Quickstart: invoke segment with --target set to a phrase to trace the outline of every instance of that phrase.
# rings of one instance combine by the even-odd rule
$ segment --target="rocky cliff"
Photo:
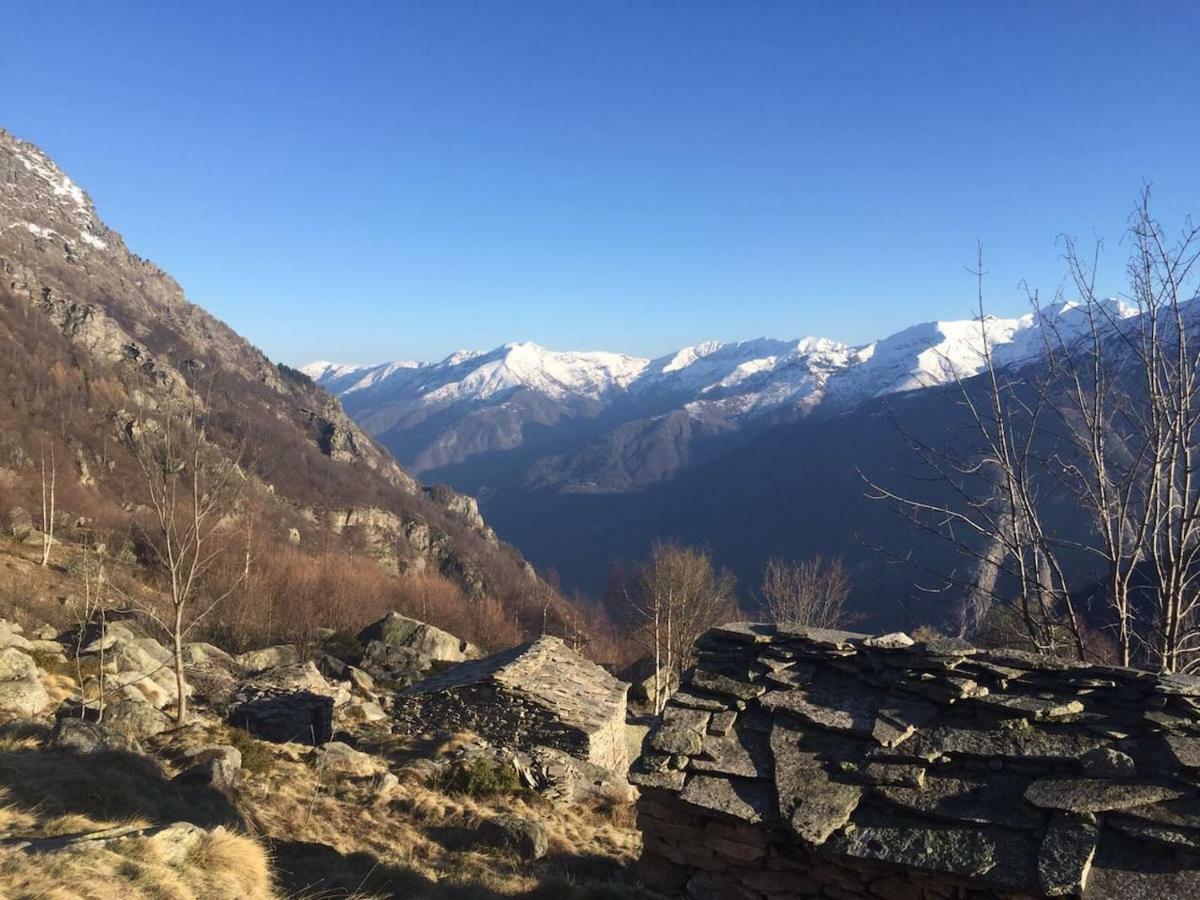
[[[7,397],[0,448],[0,466],[15,485],[6,504],[20,503],[22,482],[29,494],[35,459],[46,452],[47,434],[75,469],[75,481],[91,490],[71,511],[77,514],[107,505],[112,519],[137,494],[122,440],[143,423],[193,405],[203,410],[214,445],[242,449],[279,538],[316,547],[338,534],[394,567],[438,570],[478,593],[492,581],[518,581],[525,577],[518,553],[498,545],[472,500],[447,489],[426,491],[342,411],[340,403],[302,373],[274,363],[229,327],[186,299],[182,288],[160,268],[130,251],[121,236],[104,224],[88,196],[39,149],[0,130],[0,357],[0,374]]]

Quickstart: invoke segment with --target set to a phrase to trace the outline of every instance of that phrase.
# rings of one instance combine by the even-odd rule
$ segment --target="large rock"
[[[88,754],[109,751],[135,751],[140,749],[135,741],[126,733],[107,723],[90,721],[74,717],[64,717],[58,721],[51,742],[56,746],[82,754]]]
[[[241,773],[242,758],[239,750],[230,745],[217,745],[190,752],[186,758],[192,760],[192,764],[178,775],[174,780],[180,783],[213,787],[223,791],[229,791],[236,787]]]
[[[270,669],[294,665],[300,662],[299,652],[294,645],[277,645],[246,652],[235,656],[235,660],[247,674],[257,674]]]
[[[6,620],[0,618],[0,648],[13,647],[28,652],[34,649],[32,643],[19,632],[19,628]]]
[[[25,716],[32,716],[41,712],[49,703],[49,697],[39,679],[37,667],[31,657],[15,647],[10,646],[0,649],[0,713]]]
[[[327,682],[312,663],[269,670],[239,686],[231,701],[229,721],[264,739],[276,742],[292,741],[316,745],[327,743],[332,738],[332,723],[335,698],[349,693],[343,688],[335,688]]]
[[[363,666],[369,669],[395,677],[399,675],[410,679],[437,663],[455,663],[478,657],[480,652],[471,644],[441,629],[393,612],[361,631],[357,637],[364,647]]]
[[[542,858],[548,850],[548,839],[545,829],[539,822],[510,815],[503,815],[484,820],[477,828],[476,835],[479,844],[516,853],[522,859],[530,861]]]
[[[122,700],[105,707],[103,720],[107,725],[136,739],[146,738],[165,732],[173,726],[173,720],[165,713],[150,704],[128,700]]]
[[[331,741],[314,750],[310,761],[318,769],[361,777],[375,776],[380,768],[380,761],[375,757],[357,750],[340,741]]]

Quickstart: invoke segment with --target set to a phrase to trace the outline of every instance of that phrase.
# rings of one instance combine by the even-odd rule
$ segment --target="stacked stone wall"
[[[917,644],[902,634],[883,637],[739,624],[712,630],[698,644],[698,662],[648,738],[631,780],[641,788],[637,817],[644,836],[642,878],[652,890],[673,897],[766,900],[811,897],[923,900],[1073,896],[1175,900],[1200,896],[1200,680],[972,647],[953,640]]]

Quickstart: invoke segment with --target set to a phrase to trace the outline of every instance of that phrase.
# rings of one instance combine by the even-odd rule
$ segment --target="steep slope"
[[[138,478],[126,447],[129,430],[192,403],[205,410],[213,443],[227,448],[242,447],[275,536],[318,549],[332,541],[360,547],[400,569],[439,569],[477,592],[525,578],[519,554],[497,543],[472,501],[449,490],[426,491],[344,412],[339,402],[301,373],[279,366],[217,319],[187,301],[179,285],[161,269],[128,250],[121,236],[104,225],[87,195],[39,149],[0,130],[0,366],[5,396],[0,461],[6,487],[3,501],[10,508],[32,500],[35,459],[55,445],[76,471],[64,488],[64,508],[119,531],[138,497]]]

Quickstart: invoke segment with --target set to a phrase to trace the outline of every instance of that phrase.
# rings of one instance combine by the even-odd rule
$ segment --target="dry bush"
[[[827,559],[818,555],[808,560],[788,562],[780,559],[771,559],[765,567],[761,591],[772,622],[819,628],[836,628],[843,624],[844,608],[850,589],[849,574],[839,558]]]

